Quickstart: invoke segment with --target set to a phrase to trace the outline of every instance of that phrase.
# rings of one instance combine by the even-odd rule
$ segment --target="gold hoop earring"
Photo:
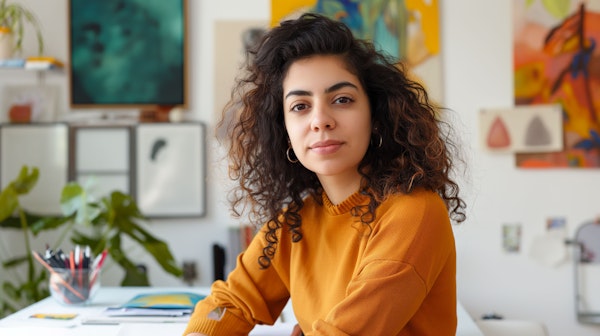
[[[286,151],[286,155],[287,159],[290,163],[296,163],[299,161],[296,157],[296,159],[292,159],[291,156],[290,152],[294,153],[293,152],[293,150],[290,145]],[[295,154],[294,155],[295,157]]]
[[[378,136],[379,138],[376,148],[381,148],[382,146],[383,140],[382,135],[378,133],[374,133],[374,136]],[[371,145],[373,145],[373,141],[371,141]],[[370,139],[373,140],[375,139]]]

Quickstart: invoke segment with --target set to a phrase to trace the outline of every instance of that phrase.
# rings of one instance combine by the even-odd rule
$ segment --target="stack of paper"
[[[82,324],[114,324],[136,322],[141,322],[145,323],[152,322],[162,323],[169,322],[184,322],[188,321],[189,317],[198,301],[202,300],[206,296],[190,292],[164,292],[162,293],[151,293],[138,295],[131,299],[121,306],[115,307],[109,307],[104,310],[101,315],[91,316],[82,318]]]
[[[176,317],[183,316],[191,314],[192,310],[190,309],[170,309],[148,308],[137,308],[115,307],[109,307],[104,311],[104,315],[109,316],[117,317],[122,316],[167,316]]]

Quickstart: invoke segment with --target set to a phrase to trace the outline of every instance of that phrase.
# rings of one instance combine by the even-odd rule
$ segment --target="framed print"
[[[140,124],[136,127],[136,190],[135,197],[142,213],[149,217],[199,217],[205,215],[205,147],[204,143],[205,131],[204,124],[197,122],[175,124],[168,123]]]
[[[45,123],[43,124],[6,124],[0,125],[0,188],[4,188],[17,177],[21,169],[25,165],[39,168],[39,178],[36,185],[29,194],[22,196],[21,201],[23,208],[32,213],[43,215],[61,215],[60,200],[62,190],[68,180],[68,125],[61,123]]]
[[[132,130],[131,126],[73,126],[71,133],[70,150],[72,179],[88,187],[93,196],[97,199],[108,195],[113,191],[120,191],[126,194],[131,194],[133,190],[132,165],[133,167]]]
[[[515,153],[535,153],[558,152],[563,149],[562,112],[560,105],[553,104],[551,105],[528,105],[505,108],[486,108],[481,110],[479,115],[480,131],[480,144],[482,149],[498,153],[506,152]]]
[[[72,108],[127,107],[136,108],[162,106],[186,106],[186,0],[68,0],[69,10],[70,83],[70,104]]]

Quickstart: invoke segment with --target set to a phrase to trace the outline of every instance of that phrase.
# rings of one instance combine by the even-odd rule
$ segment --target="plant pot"
[[[13,35],[10,29],[6,27],[0,27],[0,60],[4,60],[12,58],[13,54],[14,46],[14,42]]]
[[[10,107],[9,112],[9,120],[14,123],[27,123],[31,122],[32,116],[32,108],[31,104],[15,104]]]

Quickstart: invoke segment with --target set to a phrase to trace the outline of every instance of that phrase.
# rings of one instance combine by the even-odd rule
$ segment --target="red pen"
[[[92,287],[95,282],[101,268],[107,255],[108,251],[104,250],[94,261],[93,267],[92,270],[93,273],[90,282],[90,288]]]

